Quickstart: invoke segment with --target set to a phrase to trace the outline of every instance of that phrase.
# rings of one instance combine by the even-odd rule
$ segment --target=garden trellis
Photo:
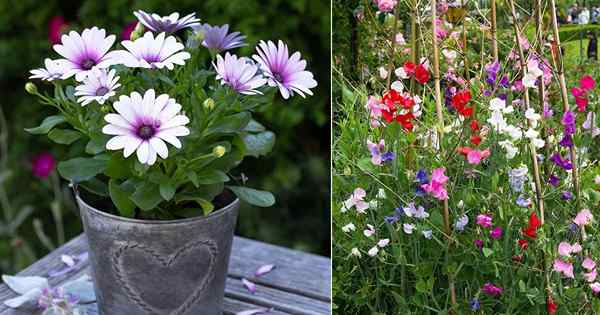
[[[334,171],[334,258],[338,263],[334,279],[334,302],[342,312],[405,313],[419,314],[438,313],[524,314],[528,312],[556,314],[600,312],[600,282],[596,280],[597,230],[593,218],[599,205],[600,169],[594,144],[600,131],[597,126],[598,97],[596,84],[597,70],[586,61],[573,61],[567,44],[562,44],[555,0],[523,2],[512,0],[468,1],[411,1],[367,0],[354,10],[360,30],[370,35],[361,44],[359,67],[367,76],[356,82],[351,75],[334,68],[334,81],[338,87],[333,153]]]

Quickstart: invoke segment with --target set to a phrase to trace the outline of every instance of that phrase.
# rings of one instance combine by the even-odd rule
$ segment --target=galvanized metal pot
[[[207,216],[169,221],[151,221],[123,218],[99,210],[89,205],[76,193],[86,236],[89,244],[89,254],[100,315],[213,315],[222,314],[225,283],[227,278],[228,265],[239,207],[239,199]]]

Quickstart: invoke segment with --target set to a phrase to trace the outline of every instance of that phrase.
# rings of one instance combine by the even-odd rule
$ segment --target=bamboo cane
[[[557,49],[556,54],[556,70],[558,75],[564,113],[570,110],[566,81],[564,73],[564,66],[562,58],[562,52],[560,48],[560,41],[556,11],[556,5],[555,0],[550,0],[550,6],[553,34],[553,38],[556,44]],[[576,152],[574,146],[569,148],[572,167],[572,175],[576,196],[576,211],[579,212],[580,208],[581,196],[580,185],[578,176],[578,172]]]
[[[491,0],[491,28],[492,46],[492,50],[494,61],[498,61],[499,58],[498,53],[497,33],[496,12],[496,0]]]
[[[531,140],[529,144],[531,154],[534,171],[534,177],[536,192],[536,198],[538,209],[541,217],[544,210],[544,204],[542,195],[540,175],[536,149]],[[513,27],[516,45],[518,52],[520,61],[521,71],[525,72],[526,66],[525,55],[522,46],[519,44],[520,32],[516,15],[516,12],[514,4],[514,0],[508,0],[511,9],[511,13],[513,20]],[[530,109],[530,100],[528,88],[524,88],[524,101],[526,109]],[[531,127],[531,123],[528,119],[528,126]]]
[[[536,26],[536,37],[538,42],[537,51],[538,56],[540,60],[543,60],[543,34],[542,36],[543,28],[542,0],[536,0],[536,17],[537,21]],[[543,77],[539,81],[538,86],[539,110],[543,111],[544,106],[546,97],[546,90],[545,83]],[[545,215],[543,207],[540,210],[540,221],[543,226],[545,219]],[[547,141],[545,135],[545,131],[543,137],[546,142],[545,147],[548,148]]]
[[[442,107],[442,99],[440,81],[439,58],[439,50],[437,38],[437,26],[436,22],[437,18],[437,0],[432,0],[431,8],[432,14],[432,35],[433,57],[433,69],[435,93],[436,109],[438,120],[438,142],[440,145],[440,154],[445,157],[445,153],[443,147],[443,139],[444,121]],[[450,235],[451,233],[449,217],[449,210],[448,201],[446,198],[443,202],[443,212],[445,231],[448,244],[447,253],[449,249],[451,240]],[[451,303],[453,307],[456,305],[456,295],[454,283],[454,275],[449,273],[448,278]],[[446,254],[446,265],[448,262],[447,258],[448,254]]]

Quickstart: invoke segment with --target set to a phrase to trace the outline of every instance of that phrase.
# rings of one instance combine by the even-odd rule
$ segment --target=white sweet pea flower
[[[389,244],[390,240],[386,238],[387,239],[382,239],[378,241],[377,246],[381,247],[379,248],[383,248],[385,247]]]
[[[353,231],[355,231],[356,227],[353,223],[350,223],[342,227],[342,231],[347,233]]]
[[[375,234],[375,229],[372,225],[368,224],[367,225],[367,229],[364,230],[363,233],[366,237],[370,237]]]
[[[386,194],[384,189],[379,187],[378,192],[376,196],[379,199],[386,199]]]
[[[381,66],[378,70],[379,71],[379,75],[381,79],[385,79],[387,78],[389,73],[388,72],[385,68],[386,67]]]
[[[358,250],[359,249],[355,247],[351,249],[351,255],[356,257],[361,258],[362,256],[361,252]]]
[[[404,80],[409,78],[409,75],[408,75],[403,67],[399,67],[401,68],[394,69],[396,70],[394,71],[397,77]]]
[[[379,250],[377,246],[372,247],[368,252],[368,255],[372,257],[376,256],[378,254]]]

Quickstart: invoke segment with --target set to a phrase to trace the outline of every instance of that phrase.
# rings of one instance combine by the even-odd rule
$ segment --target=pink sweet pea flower
[[[54,169],[56,165],[56,161],[53,156],[49,153],[41,153],[35,157],[32,161],[32,173],[36,176],[40,178],[47,178]]]
[[[448,181],[448,177],[444,175],[445,168],[441,168],[437,168],[432,171],[432,178],[430,183],[421,185],[421,187],[425,192],[430,193],[438,200],[444,200],[448,199],[448,195],[444,185]]]
[[[578,243],[576,243],[572,245],[566,242],[561,242],[558,246],[558,251],[559,255],[567,257],[570,257],[572,253],[576,253],[581,252],[582,248]]]
[[[497,227],[490,231],[490,237],[494,239],[498,239],[502,236],[502,232],[503,232],[501,227]]]
[[[573,221],[573,222],[579,226],[584,226],[590,224],[593,219],[593,216],[589,209],[583,209],[578,213]]]
[[[348,210],[355,206],[358,213],[363,213],[369,208],[369,204],[365,201],[363,200],[366,195],[366,194],[365,190],[359,187],[360,188],[356,188],[350,198],[345,201],[344,204],[345,209]]]
[[[487,283],[482,287],[482,291],[486,294],[492,296],[497,296],[501,294],[502,294],[503,290],[501,287],[498,287],[491,283]]]
[[[560,259],[555,259],[553,267],[554,271],[561,273],[565,276],[569,278],[574,278],[573,269],[573,265]]]
[[[61,43],[61,36],[63,32],[67,29],[69,25],[65,21],[64,17],[60,16],[53,16],[49,22],[48,27],[48,39],[52,45]]]
[[[392,12],[397,4],[397,0],[374,0],[375,4],[377,5],[379,10],[382,12]]]
[[[591,288],[593,293],[595,294],[599,294],[600,292],[600,284],[599,282],[595,282],[591,284],[590,283],[590,288]]]
[[[457,149],[458,152],[466,156],[467,160],[469,164],[477,165],[481,163],[481,161],[490,156],[490,149],[480,150],[467,147],[461,147]]]
[[[597,276],[597,270],[595,269],[588,273],[584,273],[583,277],[587,282],[591,282],[595,281],[595,280]]]
[[[590,90],[594,88],[596,83],[594,79],[590,76],[588,75],[584,75],[580,80],[580,85],[582,89],[586,90]]]
[[[477,216],[476,220],[476,224],[477,224],[485,228],[490,228],[492,225],[492,217],[488,215],[484,214],[481,214]]]
[[[596,265],[596,264],[591,258],[587,257],[583,260],[582,267],[588,270],[592,270],[595,269]]]

